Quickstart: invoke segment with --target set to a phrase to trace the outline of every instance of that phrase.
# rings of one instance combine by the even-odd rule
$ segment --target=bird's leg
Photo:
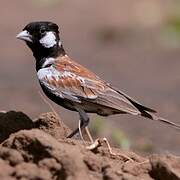
[[[78,126],[79,134],[81,138],[81,139],[85,144],[85,141],[82,134],[81,127],[81,117],[79,120]]]
[[[79,120],[79,124],[78,128],[69,135],[68,138],[71,138],[72,137],[79,132],[80,136],[83,141],[84,142],[85,142],[83,137],[82,134],[81,130],[84,128],[88,136],[90,141],[91,141],[91,145],[90,145],[86,147],[88,150],[92,150],[96,149],[101,146],[103,146],[103,144],[104,142],[107,146],[108,150],[111,155],[118,155],[122,157],[128,161],[134,161],[131,158],[123,154],[116,154],[113,152],[111,147],[107,139],[108,138],[99,138],[94,141],[93,140],[91,135],[89,131],[87,125],[88,127],[89,122],[89,118],[85,111],[82,109],[78,108],[77,110],[79,113],[80,118]]]
[[[79,127],[75,129],[71,134],[67,136],[67,138],[71,138],[79,132]],[[79,119],[80,128],[84,127],[83,126],[83,122],[80,120]]]
[[[112,149],[109,142],[108,142],[107,138],[103,138],[103,140],[107,146],[108,149],[110,154],[115,155],[117,154],[113,153]]]
[[[69,135],[68,136],[67,138],[70,138],[77,134],[79,132],[80,135],[82,140],[84,141],[84,138],[83,138],[81,130],[82,130],[84,127],[86,132],[87,132],[86,127],[88,126],[89,122],[89,118],[85,111],[79,108],[77,108],[78,113],[79,111],[79,116],[80,116],[78,128],[76,129]],[[89,138],[89,135],[88,136]]]
[[[89,131],[88,127],[85,127],[85,131],[91,143],[94,143],[93,139]]]
[[[85,129],[86,134],[87,132],[88,138],[91,140],[89,141],[93,141],[89,131],[87,127],[89,123],[89,118],[85,111],[81,109],[77,109],[79,113],[80,118],[81,119],[79,120],[83,122],[83,126],[81,127],[80,128],[80,123],[79,124],[79,133],[81,137],[81,138],[83,141],[84,142],[85,142],[83,136],[82,135],[82,131],[80,130]]]

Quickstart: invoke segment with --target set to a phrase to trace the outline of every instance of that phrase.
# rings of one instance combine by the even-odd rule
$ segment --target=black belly
[[[45,93],[47,97],[53,101],[55,103],[63,107],[72,111],[77,111],[74,107],[74,103],[70,101],[66,100],[65,100],[59,96],[58,96],[53,93],[47,88],[43,85],[41,84],[40,84],[44,93]]]

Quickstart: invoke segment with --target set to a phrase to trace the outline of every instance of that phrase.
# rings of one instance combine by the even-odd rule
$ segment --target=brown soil
[[[35,68],[35,61],[31,52],[24,43],[15,38],[17,34],[28,23],[32,21],[45,20],[56,22],[60,27],[60,36],[65,49],[70,57],[74,60],[96,73],[105,80],[147,106],[157,110],[160,115],[176,123],[180,124],[180,97],[179,93],[180,85],[180,77],[179,73],[180,61],[180,40],[174,37],[174,33],[170,34],[166,33],[167,23],[173,17],[179,16],[179,1],[165,0],[142,0],[138,1],[126,0],[107,1],[101,0],[93,0],[89,1],[79,0],[74,1],[60,0],[33,0],[29,1],[21,0],[13,1],[1,1],[0,12],[0,37],[1,41],[0,48],[0,110],[14,110],[26,112],[30,117],[35,117],[43,112],[49,111],[49,108],[40,97],[39,92],[41,89],[37,80]],[[132,148],[140,152],[144,152],[144,147],[151,146],[151,151],[161,153],[170,152],[180,156],[180,140],[179,132],[167,126],[139,117],[118,115],[106,118],[104,122],[108,123],[108,127],[116,128],[125,134],[129,141]],[[75,113],[64,109],[59,106],[54,105],[57,112],[59,111],[62,115],[63,120],[72,128],[76,127],[78,117]],[[106,137],[109,135],[109,128],[105,128],[104,133]],[[93,123],[97,116],[91,116],[91,123]],[[175,38],[175,45],[173,40]]]
[[[0,179],[5,180],[20,179],[24,180],[29,179],[33,180],[37,179],[48,180],[52,179],[73,180],[93,179],[112,180],[116,179],[119,180],[149,180],[154,179],[161,180],[176,180],[180,179],[180,158],[169,154],[163,155],[152,155],[148,157],[142,157],[130,151],[122,151],[119,149],[113,148],[113,152],[117,155],[111,155],[105,146],[100,147],[94,151],[87,150],[84,144],[79,140],[65,138],[71,131],[68,127],[64,125],[57,116],[52,113],[48,113],[41,115],[37,120],[31,120],[28,116],[21,112],[12,112],[0,113],[0,138],[1,142],[0,155]],[[124,154],[132,159],[132,161],[128,161],[120,156]]]

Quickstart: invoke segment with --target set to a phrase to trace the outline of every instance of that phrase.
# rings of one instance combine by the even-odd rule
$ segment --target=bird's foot
[[[86,149],[93,151],[94,150],[101,146],[103,146],[104,142],[105,143],[107,147],[110,154],[110,155],[115,156],[120,156],[127,161],[134,161],[134,160],[126,155],[121,153],[120,155],[119,153],[117,154],[113,152],[111,147],[107,139],[108,138],[99,138],[95,140],[91,145],[87,146],[86,145]]]
[[[138,166],[146,164],[150,162],[148,158],[147,160],[145,160],[141,162],[136,162],[138,163],[133,166]]]

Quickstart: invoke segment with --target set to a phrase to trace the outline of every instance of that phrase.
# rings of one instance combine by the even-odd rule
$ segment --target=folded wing
[[[77,103],[81,103],[85,101],[88,102],[103,106],[108,107],[115,110],[136,115],[141,113],[138,109],[125,95],[121,94],[116,90],[112,88],[106,83],[93,73],[88,70],[80,65],[76,63],[71,60],[71,62],[67,57],[56,61],[52,66],[38,70],[38,76],[40,83],[50,90],[56,95],[60,97]]]

